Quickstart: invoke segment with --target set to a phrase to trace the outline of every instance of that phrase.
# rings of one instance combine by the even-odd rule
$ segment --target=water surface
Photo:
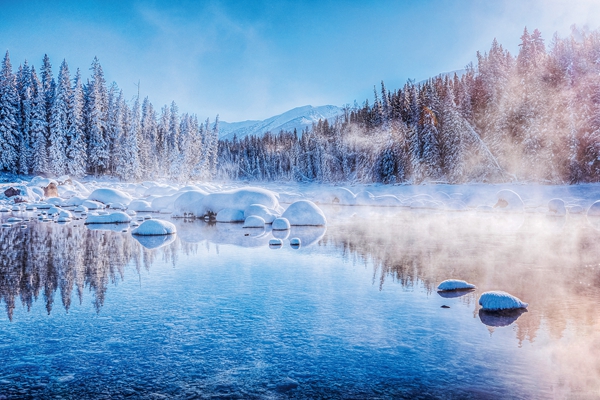
[[[178,237],[139,242],[119,225],[92,230],[76,222],[66,225],[31,221],[25,230],[17,226],[0,230],[0,301],[6,310],[0,321],[0,397],[143,398],[163,396],[181,398],[386,398],[395,397],[418,398],[544,398],[571,397],[594,398],[600,396],[600,231],[582,215],[556,219],[533,213],[504,217],[487,214],[425,212],[340,207],[327,209],[329,227],[296,229],[285,235],[282,248],[268,248],[269,231],[243,229],[239,224],[209,224],[199,221],[177,220]],[[530,303],[528,313],[500,316],[480,313],[477,301],[480,292],[503,289]],[[479,288],[460,297],[441,297],[435,290],[437,283],[448,278],[467,279]],[[304,245],[295,250],[288,245],[291,237],[300,237]]]

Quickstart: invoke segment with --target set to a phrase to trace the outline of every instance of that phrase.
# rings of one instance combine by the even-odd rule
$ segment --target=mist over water
[[[12,228],[0,230],[0,245],[5,255],[0,262],[0,301],[7,311],[0,321],[0,392],[15,398],[24,393],[44,397],[52,395],[104,397],[163,395],[181,397],[196,395],[247,398],[358,397],[485,397],[546,398],[570,396],[596,397],[600,392],[599,330],[600,282],[600,232],[586,216],[549,217],[539,214],[509,214],[435,211],[337,206],[324,208],[330,222],[327,228],[308,228],[293,230],[279,250],[267,247],[272,233],[245,229],[238,224],[208,224],[199,221],[177,220],[178,236],[170,242],[146,244],[119,230],[90,230],[83,226],[30,223],[27,229]],[[480,312],[477,301],[481,292],[502,289],[529,303],[528,312],[497,315]],[[457,297],[439,295],[435,290],[439,282],[448,278],[465,279],[478,287]],[[301,237],[304,245],[297,250],[288,246],[290,237]]]

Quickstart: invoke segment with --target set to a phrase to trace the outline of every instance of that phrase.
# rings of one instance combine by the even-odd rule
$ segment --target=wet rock
[[[19,196],[21,193],[19,189],[16,189],[12,187],[10,187],[4,191],[4,195],[7,197],[10,197]]]

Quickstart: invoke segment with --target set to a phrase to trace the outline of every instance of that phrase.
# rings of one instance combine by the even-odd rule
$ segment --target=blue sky
[[[522,0],[518,1],[476,0],[451,1],[431,0],[409,1],[259,1],[30,1],[0,0],[0,50],[8,49],[15,68],[26,59],[38,68],[44,53],[49,54],[56,75],[61,61],[66,59],[72,71],[80,67],[85,78],[94,55],[100,59],[108,82],[116,81],[129,99],[137,93],[136,82],[141,81],[140,92],[142,97],[148,96],[157,108],[175,99],[181,111],[197,113],[201,117],[220,115],[222,120],[233,121],[267,118],[297,106],[333,104],[339,106],[372,97],[373,86],[384,80],[389,89],[400,87],[408,79],[421,80],[445,71],[460,69],[475,58],[475,51],[488,49],[494,37],[512,52],[518,51],[518,42],[524,26],[540,29],[548,44],[554,32],[567,35],[572,23],[596,29],[600,23],[600,1]]]

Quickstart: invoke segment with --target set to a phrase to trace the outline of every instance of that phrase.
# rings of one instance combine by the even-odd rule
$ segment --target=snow
[[[12,217],[7,219],[7,222],[12,223],[22,222],[23,220],[22,218]]]
[[[115,212],[103,215],[93,214],[89,215],[85,223],[86,225],[91,224],[110,224],[127,223],[131,222],[131,217],[125,213],[120,211]]]
[[[499,210],[511,212],[518,212],[524,210],[524,205],[523,201],[519,195],[515,192],[511,190],[505,189],[500,191],[496,194],[497,202],[494,208],[497,208]]]
[[[244,214],[242,210],[235,209],[231,208],[224,208],[217,213],[216,217],[216,221],[225,223],[238,222],[244,222]]]
[[[551,199],[548,203],[548,215],[557,216],[565,216],[566,214],[566,209],[565,204],[563,200],[558,198],[553,198],[555,199]]]
[[[96,201],[106,204],[113,203],[120,203],[126,206],[133,200],[130,195],[121,191],[116,189],[105,188],[101,188],[93,191],[88,197],[89,200]]]
[[[320,203],[329,204],[352,205],[356,204],[354,193],[348,189],[344,187],[340,187],[324,190],[318,194],[314,198],[315,202]],[[294,198],[292,202],[298,200]]]
[[[10,212],[10,209],[6,207],[0,207],[0,213],[3,213]]]
[[[151,219],[145,221],[132,231],[132,235],[147,236],[152,236],[171,235],[176,233],[176,228],[174,224],[170,222],[162,220],[155,219]]]
[[[86,200],[80,205],[90,210],[96,210],[103,209],[106,207],[100,202],[99,202],[91,200]]]
[[[152,207],[150,202],[144,200],[136,199],[138,200],[134,200],[129,204],[128,209],[129,210],[136,212],[150,212],[154,211]]]
[[[249,206],[255,204],[260,204],[270,209],[278,209],[279,205],[277,197],[273,192],[265,189],[253,187],[238,189],[208,194],[203,198],[188,205],[189,209],[192,214],[197,217],[205,216],[209,213],[217,214],[221,209],[229,208],[241,210],[245,210]]]
[[[486,310],[496,311],[503,310],[508,310],[528,307],[528,303],[523,302],[518,298],[506,292],[502,291],[488,291],[490,292],[485,292],[480,296],[479,303],[485,311]]]
[[[272,246],[279,246],[283,245],[283,240],[276,238],[269,240],[269,245]]]
[[[440,291],[449,291],[458,290],[475,289],[476,286],[467,282],[463,280],[452,279],[448,279],[440,283],[437,288]]]
[[[316,206],[313,202],[306,200],[301,200],[291,204],[282,215],[282,217],[288,220],[290,225],[301,226],[322,226],[327,224],[326,218],[322,210]],[[274,222],[273,229],[277,229]]]
[[[81,213],[86,213],[88,212],[88,208],[82,205],[78,206],[72,211],[76,212]]]
[[[265,220],[259,216],[253,215],[249,215],[251,216],[246,217],[243,227],[246,228],[264,228],[265,226]]]
[[[77,195],[63,201],[63,205],[66,206],[80,206],[85,200],[86,202],[86,198],[82,196]]]
[[[280,216],[279,213],[266,207],[266,206],[259,204],[253,204],[249,206],[244,210],[244,217],[247,218],[251,216],[256,216],[261,217],[264,221],[264,223],[271,224],[276,218]]]
[[[290,222],[285,217],[281,217],[275,219],[272,224],[272,229],[273,231],[280,230],[289,230],[290,228]]]
[[[595,202],[588,208],[587,215],[592,217],[596,217],[600,216],[600,200],[599,200]]]
[[[168,195],[154,198],[151,202],[151,208],[156,211],[159,211],[165,209],[173,210],[174,204],[177,199],[183,194],[181,193],[176,193],[174,194]]]
[[[192,210],[190,207],[191,204],[201,201],[208,193],[202,190],[197,189],[195,190],[191,190],[183,193],[177,197],[173,204],[173,208],[175,216],[181,217],[185,217],[189,214],[193,214]]]
[[[290,245],[295,246],[300,246],[301,244],[301,239],[295,237],[290,239]]]
[[[106,205],[107,207],[108,208],[116,210],[121,210],[123,211],[127,209],[127,205],[126,207],[124,204],[117,202],[113,202],[115,203],[109,203]]]

